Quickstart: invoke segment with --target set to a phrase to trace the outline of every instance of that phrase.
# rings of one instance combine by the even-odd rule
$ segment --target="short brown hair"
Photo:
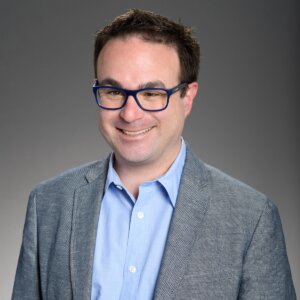
[[[117,17],[110,23],[96,33],[94,49],[94,68],[95,78],[97,75],[97,59],[102,49],[108,41],[114,38],[123,37],[136,34],[141,36],[145,40],[169,45],[174,46],[178,54],[180,62],[180,81],[183,82],[190,83],[196,81],[198,76],[200,56],[200,47],[197,41],[192,35],[192,29],[158,14],[152,12],[136,9],[130,9],[125,13]]]

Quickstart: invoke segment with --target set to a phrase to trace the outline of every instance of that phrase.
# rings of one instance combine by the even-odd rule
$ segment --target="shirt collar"
[[[105,187],[105,193],[112,182],[113,183],[116,185],[118,185],[123,186],[123,185],[118,175],[113,166],[113,160],[114,154],[112,153],[111,152],[109,162],[109,166],[107,176]]]
[[[179,153],[171,166],[165,174],[158,178],[151,181],[152,182],[159,182],[166,191],[174,208],[175,206],[178,193],[181,176],[186,156],[186,145],[182,137],[181,139],[181,147]],[[113,153],[111,153],[109,162],[109,166],[107,176],[105,187],[105,192],[106,192],[111,183],[124,187],[118,175],[113,166]]]
[[[164,175],[157,179],[158,182],[164,187],[168,194],[173,207],[175,207],[177,197],[178,193],[181,176],[184,164],[185,164],[186,152],[186,145],[183,139],[182,137],[182,139],[181,146],[179,154],[178,154],[176,159],[171,166],[168,171]]]

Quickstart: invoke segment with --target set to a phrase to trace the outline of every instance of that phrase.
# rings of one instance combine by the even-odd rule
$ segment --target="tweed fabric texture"
[[[183,171],[176,205],[172,218],[158,279],[155,290],[154,299],[164,300],[175,299],[296,299],[279,215],[275,204],[261,193],[199,160],[188,146],[185,165]],[[66,172],[37,186],[30,195],[23,235],[23,240],[16,275],[12,300],[27,299],[63,299],[88,300],[91,296],[92,269],[99,212],[106,178],[108,163],[108,159],[89,164]]]

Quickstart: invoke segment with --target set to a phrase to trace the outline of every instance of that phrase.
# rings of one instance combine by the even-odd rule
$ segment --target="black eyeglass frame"
[[[118,110],[123,108],[126,104],[129,96],[133,96],[133,97],[140,108],[145,111],[154,112],[162,111],[166,109],[168,107],[170,96],[178,91],[182,90],[188,86],[188,83],[181,83],[174,87],[169,89],[161,88],[145,88],[134,90],[123,89],[123,88],[112,86],[101,86],[97,85],[98,81],[96,80],[93,86],[93,91],[95,98],[97,104],[100,108],[108,110]],[[137,97],[137,93],[138,93],[145,90],[154,90],[152,91],[158,90],[162,90],[166,92],[167,94],[167,99],[166,104],[163,108],[159,109],[147,109],[143,108]],[[125,94],[125,98],[123,103],[120,107],[114,108],[110,108],[102,106],[98,101],[97,92],[97,90],[102,88],[112,88]]]

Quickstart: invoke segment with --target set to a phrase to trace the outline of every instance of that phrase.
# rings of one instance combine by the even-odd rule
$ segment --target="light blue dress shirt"
[[[136,199],[127,191],[113,167],[112,156],[110,160],[104,196],[102,201],[98,226],[94,258],[91,300],[143,300],[152,299],[155,286],[159,271],[171,218],[176,201],[181,175],[185,160],[186,152],[186,147],[182,138],[181,149],[176,159],[166,174],[159,178],[150,182],[146,182],[140,185],[138,198]]]

